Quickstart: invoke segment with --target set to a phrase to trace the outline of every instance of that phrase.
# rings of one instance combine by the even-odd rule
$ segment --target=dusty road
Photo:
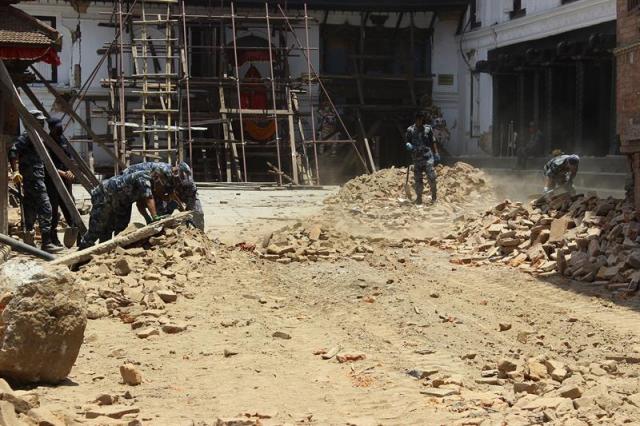
[[[303,228],[323,219],[323,229],[336,225],[337,218],[305,219],[299,213],[318,214],[325,194],[255,193],[250,196],[258,209],[268,206],[269,212],[244,213],[242,224],[233,223],[231,202],[219,204],[221,197],[249,197],[226,193],[207,195],[218,200],[217,213],[207,215],[210,236],[222,233],[225,245],[215,245],[215,263],[194,265],[181,297],[167,306],[166,318],[189,324],[185,332],[139,338],[130,325],[110,316],[90,321],[81,353],[67,386],[37,389],[42,401],[62,407],[87,424],[125,424],[102,417],[94,420],[82,419],[99,394],[119,396],[119,404],[140,409],[134,416],[143,424],[166,425],[216,424],[217,419],[243,417],[247,424],[415,425],[484,424],[520,425],[544,423],[566,425],[608,424],[638,424],[640,419],[640,345],[640,305],[636,299],[615,302],[587,285],[565,281],[542,281],[500,266],[476,268],[450,264],[450,255],[417,240],[398,240],[396,232],[370,240],[371,252],[361,257],[341,256],[322,261],[284,264],[232,247],[237,242],[259,242],[276,227],[263,216],[302,220]],[[445,235],[454,220],[443,213],[452,209],[403,207],[420,217],[422,228]],[[119,368],[125,361],[135,364],[145,379],[139,387],[121,384]],[[345,354],[363,358],[352,362],[338,362]],[[326,358],[338,347],[340,357]],[[349,228],[341,216],[341,232]],[[470,214],[475,207],[467,206],[463,213]],[[352,228],[362,232],[362,222]]]

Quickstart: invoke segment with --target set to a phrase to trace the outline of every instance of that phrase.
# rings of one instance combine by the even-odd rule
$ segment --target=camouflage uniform
[[[135,173],[141,171],[154,172],[158,172],[166,182],[172,182],[172,168],[170,164],[162,162],[142,162],[130,166],[121,173],[124,175]],[[165,188],[168,189],[167,193],[171,192],[173,189],[169,187]]]
[[[185,162],[181,162],[178,166],[179,178],[174,187],[176,194],[185,205],[186,210],[193,212],[193,225],[199,229],[204,231],[204,215],[197,191],[197,187],[192,177],[192,172],[190,168]],[[159,204],[159,215],[165,215],[170,214],[179,207],[175,201],[165,202]]]
[[[570,172],[568,172],[565,166],[569,159],[580,161],[578,155],[560,155],[553,158],[546,163],[543,169],[544,175],[551,180],[551,184],[548,188],[549,191],[560,186],[565,185],[573,186],[573,177]]]
[[[83,236],[80,246],[81,250],[94,244],[96,240],[105,241],[111,238],[113,233],[118,234],[127,227],[130,219],[132,203],[140,202],[153,197],[151,173],[147,171],[138,171],[138,172],[113,177],[103,182],[91,192],[92,205],[88,232]]]
[[[19,161],[19,171],[23,178],[23,199],[25,227],[28,231],[32,231],[37,217],[41,233],[44,237],[50,235],[51,230],[52,210],[45,183],[45,169],[44,164],[35,149],[30,139],[26,133],[22,133],[10,149],[8,153],[10,160],[15,160]]]
[[[424,186],[423,175],[426,174],[430,186],[432,201],[435,202],[437,198],[437,190],[436,173],[434,167],[435,162],[433,150],[434,142],[434,138],[431,126],[425,125],[423,131],[419,131],[420,129],[414,124],[407,129],[405,136],[405,144],[410,144],[414,166],[415,192],[416,190],[417,198],[421,202]]]

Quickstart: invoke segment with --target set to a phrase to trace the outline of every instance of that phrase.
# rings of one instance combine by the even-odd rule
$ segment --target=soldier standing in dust
[[[421,111],[415,114],[415,123],[407,129],[405,136],[405,146],[408,151],[412,153],[414,168],[415,189],[417,196],[416,205],[422,205],[423,201],[422,196],[424,187],[423,176],[425,173],[430,184],[431,195],[431,202],[435,203],[437,199],[437,179],[434,166],[440,161],[440,157],[431,126],[424,124],[425,116]]]

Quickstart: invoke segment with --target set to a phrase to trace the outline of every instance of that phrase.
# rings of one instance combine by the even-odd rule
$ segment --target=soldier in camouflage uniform
[[[166,196],[174,191],[173,184],[173,168],[169,163],[161,162],[142,162],[130,166],[121,172],[123,175],[127,175],[142,171],[146,171],[153,174],[163,182],[166,184],[162,185],[158,185],[154,193],[154,198],[159,215],[164,215],[161,212],[161,207],[162,201]],[[142,214],[148,225],[153,219],[147,214]],[[131,206],[129,206],[129,219],[130,221]]]
[[[185,162],[181,162],[174,171],[174,183],[175,193],[180,201],[184,204],[185,209],[193,212],[193,225],[204,232],[204,215],[201,203],[198,196],[197,187],[193,179],[191,168]],[[162,206],[162,214],[171,214],[178,206],[177,201],[170,201]]]
[[[566,187],[569,192],[573,193],[575,190],[573,186],[573,182],[578,170],[580,160],[578,155],[572,154],[574,155],[557,155],[545,164],[543,171],[545,176],[545,185],[544,192],[548,193],[560,187]]]
[[[26,132],[19,137],[8,152],[11,168],[14,174],[13,181],[18,187],[22,184],[23,192],[23,204],[25,227],[28,235],[25,235],[25,241],[32,244],[35,233],[34,226],[37,218],[41,234],[41,248],[45,251],[54,253],[60,251],[61,247],[54,245],[51,240],[51,232],[52,210],[45,183],[45,167],[43,162]],[[29,112],[37,119],[39,124],[43,126],[45,121],[44,115],[38,109]]]
[[[440,160],[437,146],[435,143],[433,132],[430,126],[424,124],[425,115],[419,111],[415,117],[415,123],[407,129],[405,136],[405,146],[408,151],[412,153],[414,168],[415,190],[417,195],[416,204],[420,206],[423,202],[422,196],[424,187],[423,179],[423,175],[426,174],[430,186],[432,203],[435,203],[437,199],[437,190],[436,173],[434,167]]]
[[[185,209],[194,212],[193,223],[199,229],[204,230],[204,215],[201,203],[198,197],[197,188],[193,180],[191,168],[184,162],[179,163],[178,166],[174,167],[167,163],[153,162],[143,162],[131,166],[123,171],[123,175],[142,170],[156,170],[162,173],[163,177],[167,177],[167,183],[159,193],[154,194],[157,209],[159,215],[169,215],[176,209],[180,210]],[[149,218],[144,218],[149,222]]]
[[[124,175],[115,176],[104,181],[91,192],[92,206],[88,231],[82,238],[79,248],[83,249],[92,246],[98,239],[102,242],[112,238],[113,233],[117,234],[124,230],[130,221],[131,204],[135,203],[142,214],[147,216],[147,210],[153,222],[158,219],[154,198],[154,189],[158,189],[158,178],[156,172],[140,171]]]

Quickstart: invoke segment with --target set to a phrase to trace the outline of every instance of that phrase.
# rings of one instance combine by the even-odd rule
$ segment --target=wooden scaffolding
[[[316,135],[313,94],[317,86],[330,101],[347,138],[333,143],[351,144],[365,171],[375,170],[367,142],[364,149],[359,148],[340,117],[312,64],[309,31],[310,16],[305,5],[304,12],[289,17],[283,7],[264,4],[264,13],[240,14],[232,1],[228,8],[208,9],[206,14],[187,13],[185,0],[117,0],[110,20],[116,31],[115,43],[105,44],[104,50],[111,68],[117,72],[101,82],[109,91],[109,123],[118,162],[122,166],[141,160],[186,161],[190,163],[198,179],[232,182],[264,181],[275,178],[278,184],[319,184],[321,175],[318,157],[318,141]],[[248,51],[259,52],[268,64],[268,75],[257,78],[242,75],[240,62]],[[253,108],[244,102],[245,91],[259,84],[266,89],[267,104],[260,108]],[[273,132],[267,140],[253,141],[246,128],[253,120],[265,123]],[[258,28],[266,34],[263,46],[240,45],[239,33]],[[191,62],[203,48],[214,65],[207,68],[208,72],[194,75]],[[290,75],[289,60],[293,55],[304,56],[308,72],[296,79]],[[202,28],[208,42],[194,42],[196,28]],[[304,30],[305,41],[298,39],[295,29]],[[361,150],[369,157],[367,162]]]

